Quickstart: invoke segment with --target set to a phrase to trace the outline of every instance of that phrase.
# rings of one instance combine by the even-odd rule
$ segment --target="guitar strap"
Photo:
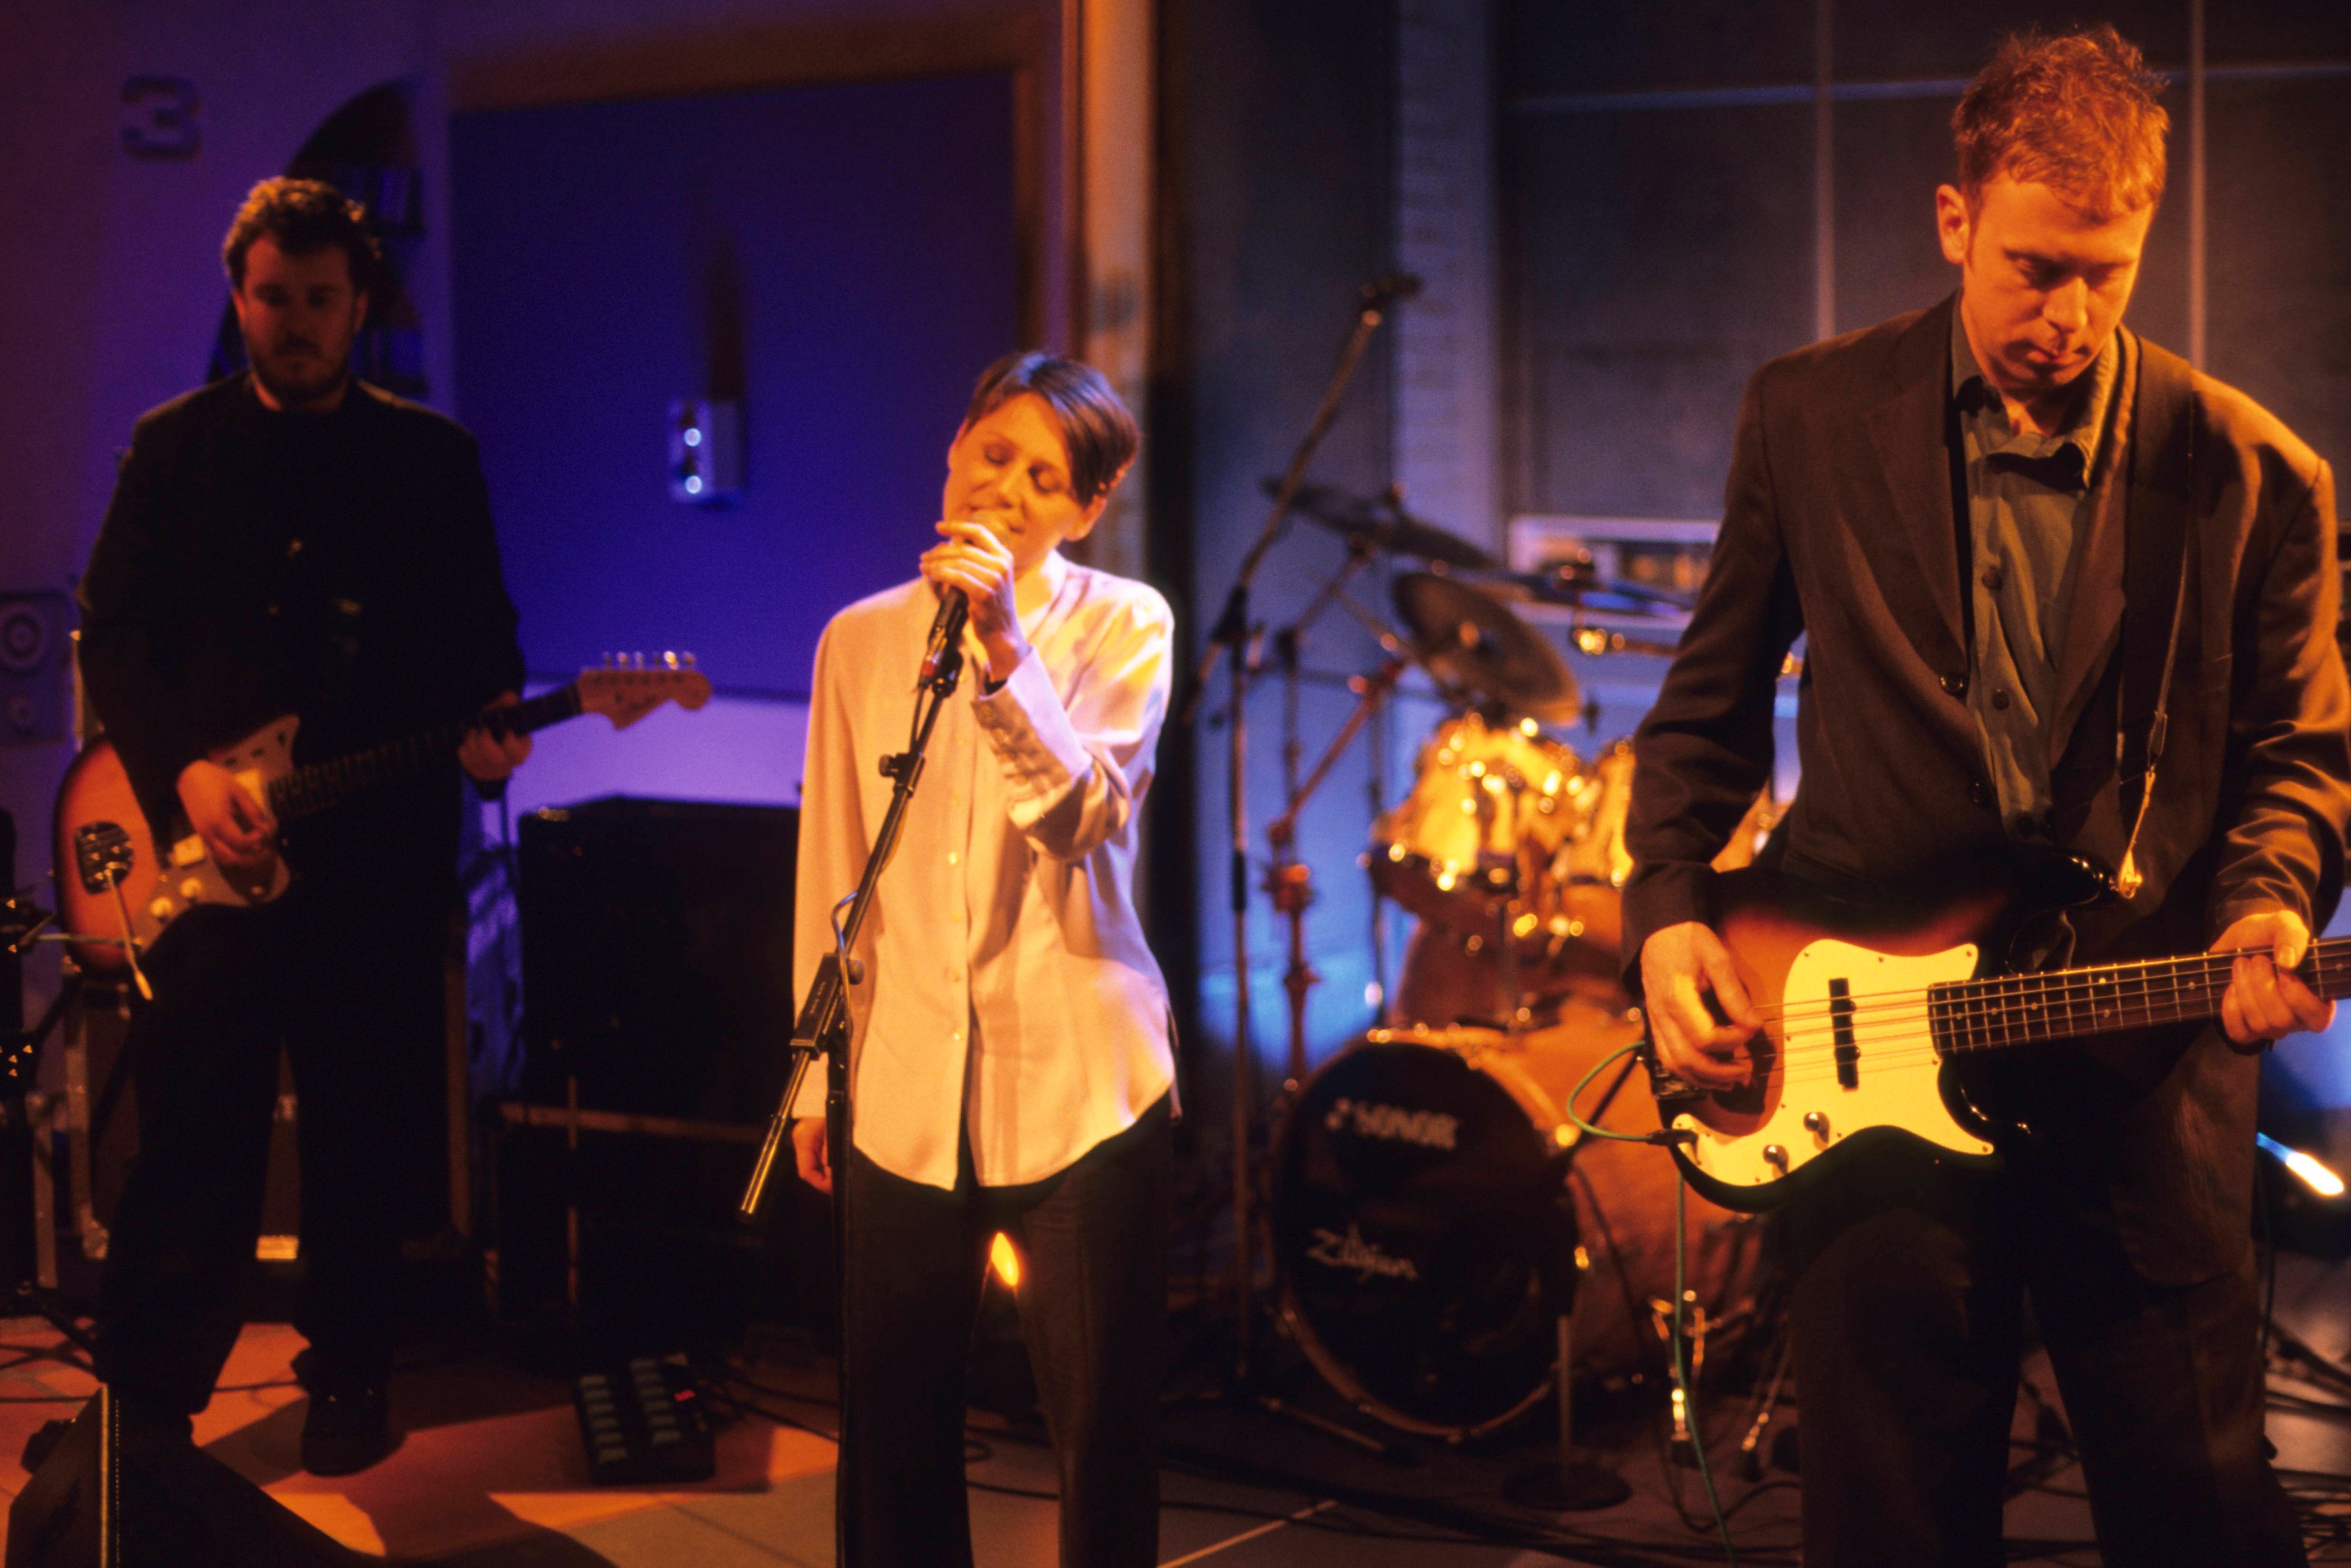
[[[2152,799],[2168,731],[2168,701],[2187,603],[2186,547],[2193,486],[2196,413],[2189,364],[2175,355],[2134,335],[2141,358],[2130,442],[2126,521],[2122,658],[2117,757],[2123,809],[2132,826],[2116,883],[2126,898],[2145,881],[2134,854]],[[2169,602],[2170,614],[2165,618],[2156,607]]]

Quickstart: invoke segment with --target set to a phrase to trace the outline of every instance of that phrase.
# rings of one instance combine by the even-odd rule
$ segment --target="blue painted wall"
[[[945,451],[977,369],[1018,344],[1019,290],[1011,80],[997,74],[465,114],[454,122],[451,171],[457,413],[479,436],[525,649],[534,674],[560,675],[611,650],[692,649],[723,691],[782,698],[803,696],[822,622],[850,600],[911,576],[936,515]],[[665,493],[665,410],[672,398],[739,394],[745,415],[747,483],[739,503],[722,508],[674,504]]]

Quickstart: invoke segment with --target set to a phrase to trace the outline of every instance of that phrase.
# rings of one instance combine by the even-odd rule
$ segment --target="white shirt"
[[[1150,587],[1052,556],[1046,559],[1050,597],[1020,620],[1031,650],[999,690],[983,696],[986,660],[968,636],[963,681],[941,710],[902,836],[854,950],[864,975],[851,990],[855,1146],[886,1171],[944,1189],[956,1183],[958,1132],[967,1122],[976,1172],[982,1186],[1015,1186],[1048,1178],[1134,1122],[1173,1085],[1174,1065],[1165,982],[1144,940],[1133,896],[1139,812],[1169,699],[1173,613]],[[916,675],[937,601],[919,578],[849,606],[828,624],[816,652],[799,830],[794,952],[796,994],[804,999],[821,957],[833,950],[832,906],[853,889],[893,792],[877,763],[910,742]],[[821,1063],[804,1078],[793,1115],[822,1114]]]

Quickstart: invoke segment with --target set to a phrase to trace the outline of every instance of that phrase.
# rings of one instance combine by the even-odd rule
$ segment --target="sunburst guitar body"
[[[2039,898],[2001,888],[1958,899],[1907,920],[1887,919],[1879,906],[1840,905],[1802,894],[1783,878],[1755,870],[1727,873],[1720,881],[1719,929],[1765,1027],[1750,1044],[1750,1082],[1737,1090],[1708,1092],[1653,1068],[1661,1115],[1692,1188],[1724,1207],[1756,1211],[1853,1165],[1865,1149],[1897,1150],[1960,1168],[1993,1168],[2012,1128],[1978,1092],[1990,1064],[2090,1036],[2217,1016],[2235,955],[2206,954],[2032,972],[2004,972],[2014,935],[2036,914],[2104,897],[2096,872],[2077,864],[2053,896],[2048,877],[2036,878]],[[2314,943],[2297,973],[2322,998],[2351,994],[2351,937]]]
[[[120,755],[102,739],[82,751],[61,784],[55,816],[55,874],[61,923],[74,939],[70,951],[85,971],[108,977],[129,971],[146,989],[137,961],[185,912],[203,907],[245,908],[275,900],[292,884],[292,871],[278,855],[250,869],[221,866],[183,821],[161,843],[144,817]],[[209,754],[268,805],[281,825],[342,802],[453,752],[482,717],[465,718],[365,752],[297,767],[293,758],[299,720],[288,714]],[[698,710],[711,695],[706,675],[686,663],[587,669],[571,683],[489,715],[493,728],[526,733],[586,712],[601,713],[622,729],[666,701]]]

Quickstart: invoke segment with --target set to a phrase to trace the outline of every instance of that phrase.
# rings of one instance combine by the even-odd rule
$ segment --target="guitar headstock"
[[[602,713],[617,729],[624,729],[664,702],[673,701],[687,711],[701,709],[711,695],[708,678],[695,667],[692,654],[664,653],[650,663],[643,654],[621,657],[603,667],[581,670],[577,680],[581,711]]]

